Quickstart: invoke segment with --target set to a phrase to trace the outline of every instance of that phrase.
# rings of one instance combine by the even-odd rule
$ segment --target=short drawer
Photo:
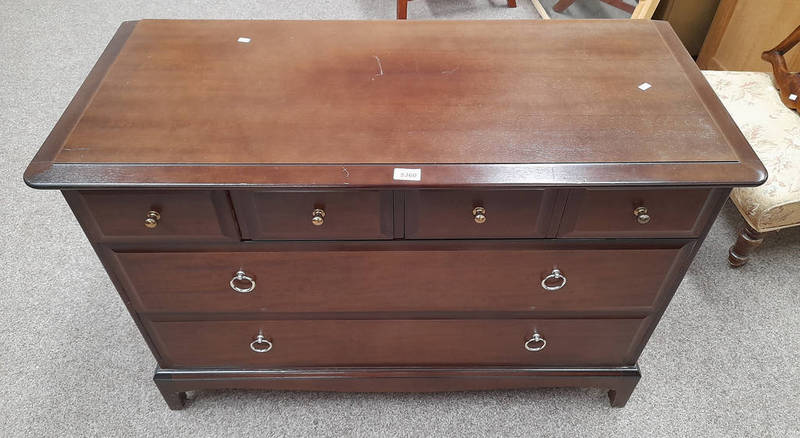
[[[345,191],[236,191],[231,193],[244,238],[255,240],[345,240],[368,239],[393,239],[393,193],[389,191],[359,190]]]
[[[630,365],[636,360],[631,354],[642,319],[544,319],[540,320],[312,320],[149,322],[148,330],[167,367],[265,368],[291,366],[446,365],[557,365],[561,366]]]
[[[410,191],[405,194],[405,237],[411,239],[468,238],[541,238],[546,236],[552,215],[556,190],[549,190],[527,189],[523,190],[430,190]]]
[[[576,189],[570,191],[567,203],[558,233],[559,237],[698,237],[706,220],[711,220],[707,207],[714,192],[710,189],[648,189],[644,190],[612,189]]]
[[[223,191],[196,191],[192,190],[150,191],[99,191],[64,192],[65,197],[93,240],[100,241],[173,241],[177,240],[196,241],[228,241],[240,239],[233,212],[227,193]]]
[[[531,243],[451,242],[419,243],[393,242],[389,245],[297,244],[268,248],[262,247],[259,251],[183,253],[118,252],[115,256],[134,307],[143,312],[365,312],[387,311],[402,312],[464,311],[483,312],[569,312],[650,311],[673,267],[691,245],[665,244],[655,247],[623,247],[606,244],[584,245],[551,245]]]

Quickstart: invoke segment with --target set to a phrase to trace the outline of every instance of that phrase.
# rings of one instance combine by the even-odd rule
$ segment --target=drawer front
[[[284,240],[393,239],[393,193],[388,191],[350,190],[346,191],[243,191],[231,192],[244,237],[253,240]]]
[[[149,331],[167,367],[265,368],[290,366],[447,365],[557,365],[562,366],[627,365],[635,363],[631,352],[642,319],[544,319],[540,320],[295,320],[247,321],[148,322]],[[534,332],[545,341],[534,340]],[[270,351],[257,353],[254,349]]]
[[[706,220],[712,220],[705,211],[713,190],[706,189],[626,190],[578,189],[570,192],[560,228],[558,233],[559,237],[698,237]]]
[[[424,190],[407,192],[405,199],[405,237],[412,239],[462,238],[541,238],[546,236],[553,212],[556,190],[529,190]]]
[[[672,267],[687,251],[690,245],[652,248],[623,248],[608,246],[549,245],[517,242],[491,246],[489,242],[433,242],[423,245],[405,244],[406,250],[386,250],[387,246],[376,244],[372,251],[359,244],[342,251],[342,244],[327,250],[317,244],[296,244],[272,251],[211,253],[115,253],[119,268],[134,305],[141,312],[260,312],[493,311],[523,312],[540,311],[649,311],[669,275]],[[245,291],[254,284],[243,276],[251,278],[256,284],[250,292],[236,292],[231,285]],[[553,289],[566,282],[559,290],[545,290],[540,283],[549,275],[545,285]],[[243,272],[242,280],[233,280],[239,270]],[[552,273],[557,267],[564,279]],[[451,249],[459,245],[468,249]]]
[[[222,191],[93,191],[65,192],[65,196],[92,238],[97,241],[165,241],[169,240],[222,241],[240,240],[239,233],[233,215],[233,211],[226,192]]]

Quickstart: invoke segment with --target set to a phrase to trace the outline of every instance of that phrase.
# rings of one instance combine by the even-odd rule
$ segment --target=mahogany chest
[[[154,379],[171,409],[183,408],[186,391],[213,388],[358,391],[440,391],[589,385],[609,390],[612,406],[624,406],[640,377],[637,360],[732,187],[762,184],[766,171],[667,24],[649,21],[355,22],[147,20],[123,23],[24,175],[33,188],[61,189],[158,363]]]

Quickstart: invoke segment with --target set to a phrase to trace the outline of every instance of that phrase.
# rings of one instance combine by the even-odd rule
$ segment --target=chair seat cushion
[[[783,105],[769,73],[753,72],[703,71],[704,75],[768,171],[768,179],[764,185],[753,188],[737,188],[732,191],[731,198],[748,223],[760,232],[800,225],[800,116]]]

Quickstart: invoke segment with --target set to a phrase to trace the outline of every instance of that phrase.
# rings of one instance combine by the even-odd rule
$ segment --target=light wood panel
[[[722,0],[719,6],[707,37],[697,61],[701,69],[747,71],[771,71],[771,66],[760,58],[761,53],[772,48],[786,37],[800,22],[800,0]],[[789,70],[800,71],[800,50],[794,50],[785,56]]]
[[[659,4],[659,0],[640,0],[632,14],[631,19],[650,19],[653,15],[655,11]]]
[[[715,13],[719,4],[719,0],[662,0],[651,19],[668,21],[690,54],[694,56],[698,55],[708,32]]]

